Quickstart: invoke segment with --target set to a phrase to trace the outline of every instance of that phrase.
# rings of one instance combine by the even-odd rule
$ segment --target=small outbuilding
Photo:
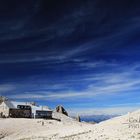
[[[45,106],[32,106],[32,117],[35,118],[40,118],[51,119],[52,117],[52,112],[53,112],[49,107]]]

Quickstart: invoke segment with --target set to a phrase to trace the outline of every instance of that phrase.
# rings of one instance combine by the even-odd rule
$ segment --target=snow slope
[[[80,123],[62,114],[54,112],[53,117],[56,119],[61,119],[61,121],[53,120],[32,119],[0,119],[0,139],[3,140],[140,140],[140,110],[128,114],[105,121],[95,125],[86,123]]]

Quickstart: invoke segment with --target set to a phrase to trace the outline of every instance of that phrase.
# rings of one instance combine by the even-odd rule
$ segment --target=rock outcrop
[[[81,122],[81,119],[79,115],[78,115],[76,119],[78,122]]]
[[[0,96],[0,104],[4,101],[8,100],[6,97],[2,96]]]
[[[56,107],[56,112],[62,113],[63,114],[67,116],[68,116],[68,114],[66,110],[65,110],[63,106],[60,105]]]

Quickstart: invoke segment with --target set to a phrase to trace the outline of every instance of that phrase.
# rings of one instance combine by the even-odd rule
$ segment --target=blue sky
[[[62,0],[58,1],[54,0],[31,0],[19,2],[18,0],[2,0],[0,3],[0,83],[0,94],[15,100],[26,101],[35,101],[39,104],[47,105],[54,109],[57,104],[63,105],[71,114],[85,114],[89,115],[98,114],[120,114],[137,109],[140,107],[140,38],[140,2],[137,0],[120,0],[116,1],[108,0],[88,0],[66,1]]]

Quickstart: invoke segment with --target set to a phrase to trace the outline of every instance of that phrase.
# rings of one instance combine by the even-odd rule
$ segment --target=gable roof
[[[12,103],[11,101],[7,100],[3,102],[9,107],[7,108],[16,108]]]

